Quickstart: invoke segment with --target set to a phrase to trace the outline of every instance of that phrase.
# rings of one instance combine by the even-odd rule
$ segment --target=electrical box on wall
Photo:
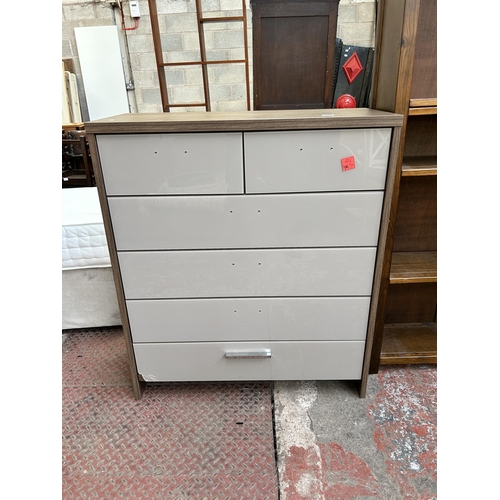
[[[140,16],[139,2],[137,1],[130,1],[129,5],[130,9],[130,14],[132,18],[139,18]]]

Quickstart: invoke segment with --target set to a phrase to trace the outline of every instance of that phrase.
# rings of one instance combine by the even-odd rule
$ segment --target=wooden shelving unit
[[[437,363],[437,89],[437,59],[436,55],[437,11],[437,0],[380,0],[378,7],[372,104],[372,108],[404,114],[404,118],[395,184],[391,208],[391,220],[385,252],[383,273],[369,373],[376,373],[381,364],[410,364]]]
[[[88,187],[95,186],[95,179],[90,155],[89,146],[87,141],[83,124],[62,124],[62,188],[83,187]]]

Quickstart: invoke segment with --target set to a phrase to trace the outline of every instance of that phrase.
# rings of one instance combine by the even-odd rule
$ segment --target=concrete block
[[[165,33],[167,32],[166,23],[166,17],[168,16],[162,15],[158,15],[157,20],[158,18],[158,25],[160,33]]]
[[[160,90],[158,89],[141,89],[143,90],[139,93],[142,94],[142,99],[141,103],[144,104],[161,104],[161,97]]]
[[[225,50],[207,50],[206,52],[207,60],[212,61],[222,61],[229,60],[230,56],[229,51]]]
[[[99,19],[106,19],[113,20],[113,14],[114,16],[112,4],[111,6],[108,2],[102,2],[98,4],[95,4],[95,17]],[[117,11],[115,11],[116,15]]]
[[[243,46],[242,48],[230,49],[229,52],[229,59],[232,60],[243,60],[245,57],[245,50]]]
[[[180,51],[164,52],[163,57],[166,62],[196,62],[201,60],[200,52],[199,51]]]
[[[212,68],[209,67],[210,81],[215,83],[213,84],[229,84],[240,83],[245,81],[245,72],[243,64],[233,64],[229,65],[223,65]]]
[[[246,83],[241,83],[243,84],[239,84],[231,85],[231,100],[246,100]]]
[[[160,104],[145,104],[143,103],[139,104],[138,102],[138,112],[141,113],[158,113],[163,112],[162,105]]]
[[[213,33],[214,37],[214,48],[231,48],[244,47],[244,37],[242,29],[238,29],[234,30],[230,30],[215,32]]]
[[[141,19],[142,21],[143,16],[149,16],[150,12],[149,9],[149,5],[148,0],[139,0],[139,6],[141,15]]]
[[[214,49],[214,32],[212,31],[208,31],[204,30],[204,36],[205,46],[206,50]],[[210,23],[205,26],[208,26],[212,23]]]
[[[210,85],[210,96],[212,101],[231,100],[231,85]]]
[[[165,68],[165,74],[167,85],[185,85],[185,74],[183,69],[177,68]]]
[[[355,23],[357,20],[357,6],[352,4],[342,5],[339,4],[338,13],[338,20],[337,22],[339,27],[345,23]]]
[[[172,103],[187,103],[185,104],[203,102],[204,98],[202,87],[198,86],[180,86],[176,87],[172,87]]]
[[[157,69],[156,61],[154,53],[136,53],[131,55],[131,65],[134,70],[152,70],[156,71]]]
[[[229,29],[229,25],[233,23],[225,22],[217,22],[219,21],[215,22],[205,23],[204,28],[205,36],[207,37],[210,32],[215,31],[221,31]],[[207,13],[211,16],[217,13]],[[220,14],[223,12],[219,11],[218,13]]]
[[[203,81],[201,65],[199,66],[191,66],[183,68],[185,83],[187,85],[196,85],[200,86],[203,85]]]
[[[189,11],[188,4],[193,3],[194,5],[194,0],[156,0],[157,11],[159,15],[160,14],[185,13]]]
[[[68,21],[83,21],[89,19],[95,19],[96,15],[94,5],[86,3],[87,4],[79,4],[63,5],[63,11],[64,19]]]
[[[228,101],[219,101],[218,106],[218,111],[225,112],[234,112],[245,111],[246,109],[246,101],[239,100],[235,101],[230,100]]]
[[[177,112],[181,113],[186,112],[205,112],[205,107],[181,107],[177,108],[171,108],[170,112]]]
[[[199,37],[197,32],[190,32],[181,34],[181,46],[178,50],[199,50],[200,45],[199,41]]]
[[[212,101],[211,104],[211,111],[214,112],[219,112],[219,101]]]
[[[358,16],[357,18],[358,22],[375,22],[376,14],[376,3],[364,3],[358,5],[357,10],[358,8]]]
[[[164,52],[173,51],[183,51],[182,35],[179,33],[169,33],[167,34],[163,34],[160,36],[162,49]]]
[[[130,53],[135,53],[139,52],[150,53],[154,52],[154,47],[152,38],[148,35],[139,35],[128,38],[128,45]]]
[[[139,25],[137,29],[133,31],[129,31],[126,33],[130,34],[132,33],[135,34],[149,34],[149,36],[152,32],[151,22],[150,17],[149,15],[142,15],[142,9],[141,12],[141,17],[139,21]]]
[[[241,12],[242,8],[242,0],[220,0],[220,9],[223,11],[240,10]]]
[[[375,42],[375,28],[374,23],[348,23],[340,27],[340,37],[345,44],[364,46],[369,46],[373,47]]]
[[[134,71],[133,76],[134,84],[137,89],[151,88],[155,86],[155,78],[154,80],[155,73],[152,71]]]
[[[165,17],[166,32],[175,32],[179,33],[193,31],[197,31],[197,21],[195,13],[181,13],[179,14],[173,14]]]
[[[213,12],[216,12],[221,10],[220,4],[220,0],[202,0],[201,2],[202,10],[204,17],[211,17]],[[209,15],[208,16],[205,14],[209,13]]]

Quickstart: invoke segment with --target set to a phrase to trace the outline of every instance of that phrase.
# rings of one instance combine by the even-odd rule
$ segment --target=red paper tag
[[[341,159],[342,171],[346,171],[351,170],[355,168],[355,160],[354,156],[350,156],[350,157],[343,158]]]

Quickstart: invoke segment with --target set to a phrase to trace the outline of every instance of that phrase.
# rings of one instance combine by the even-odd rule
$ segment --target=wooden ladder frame
[[[174,62],[168,63],[163,60],[163,55],[156,3],[156,0],[148,0],[152,29],[154,46],[160,89],[163,111],[170,112],[170,108],[175,107],[205,107],[206,111],[211,111],[208,71],[208,65],[223,64],[245,64],[245,69],[247,104],[247,110],[250,110],[249,66],[248,52],[247,23],[246,7],[245,0],[242,0],[242,16],[218,17],[203,17],[202,12],[201,0],[196,0],[196,14],[200,49],[201,61],[196,61]],[[236,60],[224,60],[208,61],[206,58],[205,39],[203,24],[212,22],[243,22],[244,42],[245,58]],[[169,103],[165,70],[166,67],[179,66],[191,66],[194,65],[201,65],[202,69],[204,96],[205,102],[173,104]]]

